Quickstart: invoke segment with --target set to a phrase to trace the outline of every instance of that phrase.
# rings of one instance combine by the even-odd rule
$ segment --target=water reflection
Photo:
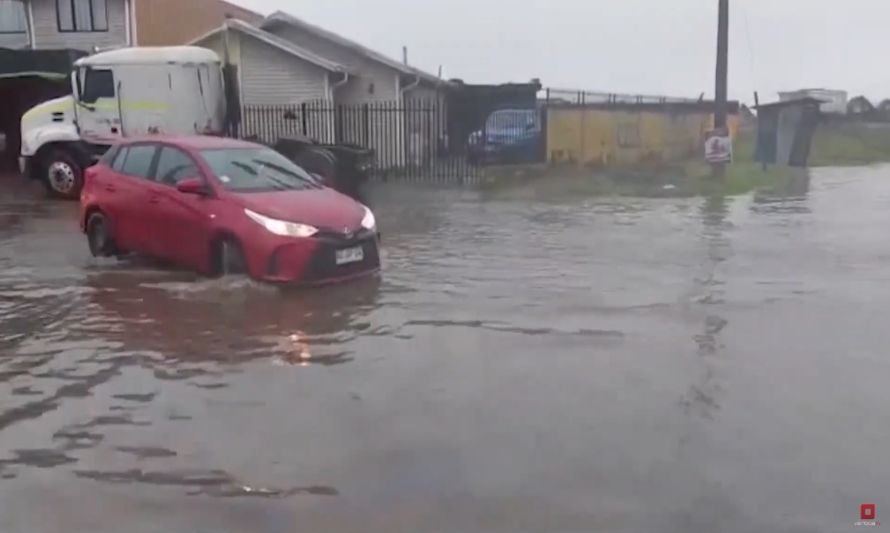
[[[720,407],[718,399],[722,389],[716,379],[713,359],[720,354],[720,335],[729,322],[719,314],[719,306],[724,303],[724,282],[719,273],[720,265],[730,257],[732,252],[731,243],[726,233],[732,228],[727,221],[729,213],[729,202],[725,196],[710,196],[704,202],[701,210],[702,234],[705,246],[705,258],[696,281],[697,293],[696,302],[705,306],[705,317],[701,333],[694,336],[699,376],[690,386],[681,403],[686,413],[696,413],[705,419],[713,419]]]
[[[90,319],[80,327],[83,335],[100,335],[107,340],[125,343],[131,351],[161,354],[166,360],[181,363],[219,362],[232,363],[263,357],[272,357],[295,363],[339,364],[351,360],[351,352],[341,346],[372,328],[366,317],[377,305],[381,281],[377,277],[344,286],[313,290],[289,291],[257,285],[242,279],[206,280],[171,280],[169,276],[149,276],[123,271],[101,271],[89,276],[85,283],[94,290],[89,293]],[[162,379],[189,379],[201,371],[178,366],[156,369],[156,376]]]
[[[751,209],[754,213],[765,214],[800,214],[809,213],[810,209],[808,201],[811,179],[808,171],[802,171],[795,174],[787,180],[782,181],[779,185],[760,190],[754,193]]]

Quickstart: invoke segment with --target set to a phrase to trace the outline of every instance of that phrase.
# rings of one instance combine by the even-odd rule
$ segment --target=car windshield
[[[227,190],[239,192],[264,192],[315,189],[322,187],[310,174],[274,150],[267,148],[227,148],[202,150],[201,155]]]

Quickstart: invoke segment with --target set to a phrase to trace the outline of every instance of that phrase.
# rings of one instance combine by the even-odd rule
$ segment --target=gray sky
[[[679,96],[713,95],[717,0],[298,0],[232,0],[236,3],[265,14],[281,9],[399,59],[403,43],[409,47],[409,63],[434,73],[442,65],[446,77],[478,82],[526,81],[539,76],[544,86]],[[840,88],[878,100],[890,97],[890,65],[885,58],[890,47],[890,3],[885,0],[852,0],[845,4],[836,0],[732,0],[730,96],[750,102],[755,86],[764,100],[774,100],[776,91],[804,87]]]

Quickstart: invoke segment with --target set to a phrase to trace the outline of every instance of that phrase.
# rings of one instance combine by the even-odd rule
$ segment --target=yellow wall
[[[579,164],[603,166],[614,165],[631,165],[643,162],[667,162],[680,161],[703,153],[704,135],[712,127],[713,119],[711,113],[650,110],[640,111],[624,109],[603,109],[579,107],[565,108],[554,107],[547,110],[547,157],[550,162],[570,162]],[[731,115],[729,119],[730,132],[734,138],[738,127],[738,115]]]

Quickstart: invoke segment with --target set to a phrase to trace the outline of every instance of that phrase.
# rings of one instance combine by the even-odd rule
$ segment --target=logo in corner
[[[876,518],[876,505],[872,503],[860,504],[860,520],[854,524],[857,526],[866,527],[873,527],[881,525]]]

